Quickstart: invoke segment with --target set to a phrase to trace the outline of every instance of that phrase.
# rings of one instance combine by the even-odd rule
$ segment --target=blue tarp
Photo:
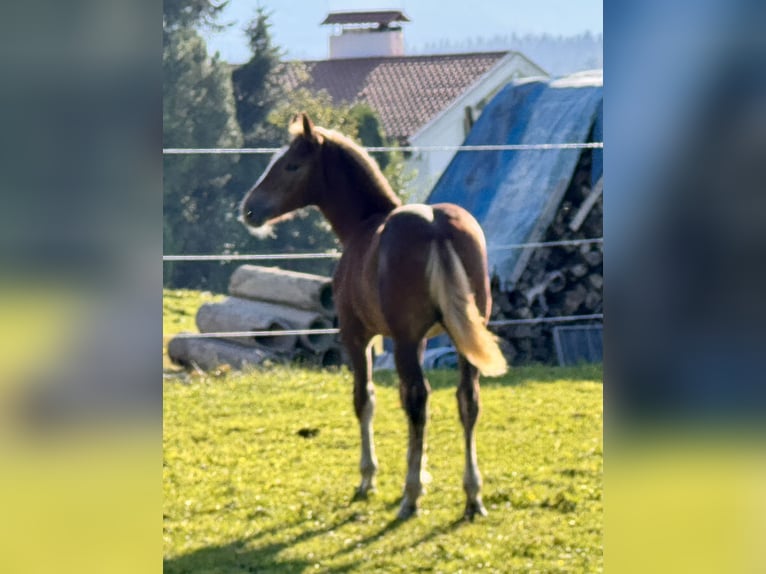
[[[571,179],[583,149],[564,150],[482,151],[459,151],[442,175],[427,199],[427,203],[451,202],[463,206],[475,216],[484,230],[488,242],[490,272],[496,274],[510,287],[518,279],[527,260],[521,250],[501,247],[540,240],[551,221]],[[487,105],[466,139],[465,145],[508,144],[581,143],[588,141],[601,141],[603,131],[602,108],[602,74],[600,70],[580,73],[554,80],[537,79],[513,82],[505,86]],[[594,149],[592,183],[600,179],[603,168],[603,152]]]
[[[439,346],[441,347],[430,348],[425,351],[423,359],[423,368],[426,370],[441,369],[456,369],[458,365],[458,354],[456,350],[453,346]],[[375,358],[373,370],[395,370],[396,366],[393,352],[385,352]]]

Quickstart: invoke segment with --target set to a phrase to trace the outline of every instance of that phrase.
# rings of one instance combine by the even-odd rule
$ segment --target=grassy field
[[[399,403],[396,381],[392,373],[376,373],[377,392],[376,443],[380,467],[377,493],[367,501],[351,502],[358,479],[358,429],[351,402],[351,374],[345,369],[329,371],[276,367],[244,374],[224,372],[214,376],[190,376],[168,369],[164,385],[164,568],[167,573],[322,572],[602,572],[602,391],[600,367],[559,368],[519,367],[500,379],[484,379],[482,389],[482,410],[477,429],[479,462],[484,478],[484,500],[490,515],[472,523],[461,521],[464,499],[461,483],[463,466],[462,434],[454,395],[456,372],[429,372],[432,388],[428,434],[428,468],[433,477],[416,518],[401,523],[395,519],[404,478],[407,424]],[[183,324],[196,298],[212,297],[170,291],[165,310],[166,334],[193,327]]]

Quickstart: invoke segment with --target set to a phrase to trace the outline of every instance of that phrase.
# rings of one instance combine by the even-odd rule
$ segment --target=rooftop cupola
[[[404,56],[404,44],[403,35],[400,23],[411,21],[402,11],[352,11],[330,12],[321,25],[332,25],[334,29],[329,41],[330,59],[390,56]]]

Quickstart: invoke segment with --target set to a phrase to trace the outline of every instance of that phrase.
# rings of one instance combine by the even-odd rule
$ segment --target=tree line
[[[272,41],[270,15],[259,7],[246,29],[251,56],[245,64],[234,66],[209,53],[198,29],[202,26],[218,26],[217,19],[222,6],[209,0],[166,0],[163,4],[163,148],[278,147],[287,143],[287,124],[295,112],[306,111],[321,125],[342,131],[367,146],[379,146],[391,143],[384,133],[375,112],[366,105],[334,103],[326,92],[314,93],[304,88],[287,91],[281,81],[285,66],[301,66],[298,62],[284,62],[284,51]],[[237,218],[237,205],[268,163],[270,156],[259,154],[221,155],[196,154],[192,155],[165,155],[163,159],[163,251],[167,254],[215,254],[313,252],[340,247],[318,210],[310,209],[299,212],[290,220],[277,226],[273,237],[261,239],[250,236]],[[164,262],[165,287],[203,289],[225,293],[229,277],[239,262],[190,262]],[[410,176],[405,172],[402,153],[374,154],[395,190],[403,190]],[[334,265],[333,260],[281,261],[282,267],[300,271],[330,274]]]
[[[432,54],[444,53],[498,51],[511,50],[520,52],[529,58],[552,76],[560,76],[587,69],[603,68],[603,33],[594,34],[585,32],[571,36],[545,34],[528,34],[520,35],[515,33],[488,37],[463,38],[459,39],[445,38],[409,48],[411,53]]]

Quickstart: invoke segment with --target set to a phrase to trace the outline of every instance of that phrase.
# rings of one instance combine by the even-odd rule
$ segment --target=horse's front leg
[[[395,342],[395,360],[398,374],[400,378],[400,395],[402,406],[407,414],[409,426],[409,440],[407,454],[407,472],[403,496],[398,516],[401,519],[406,519],[416,513],[418,500],[423,490],[422,486],[424,470],[426,443],[427,403],[430,392],[430,387],[421,367],[422,356],[425,349],[425,340],[415,344]]]
[[[355,499],[365,498],[369,492],[375,490],[375,478],[378,468],[378,463],[375,453],[373,427],[373,420],[375,409],[375,392],[372,377],[372,363],[370,342],[371,336],[347,329],[343,338],[353,368],[354,388],[353,392],[355,412],[359,422],[361,438],[361,453],[360,464],[361,482],[355,493]]]
[[[460,380],[457,392],[458,405],[461,421],[464,429],[465,451],[465,466],[463,478],[463,485],[466,497],[465,517],[472,520],[476,514],[486,515],[487,512],[482,502],[481,493],[482,480],[478,465],[474,429],[480,408],[479,401],[479,370],[471,364],[461,354],[459,358]]]

